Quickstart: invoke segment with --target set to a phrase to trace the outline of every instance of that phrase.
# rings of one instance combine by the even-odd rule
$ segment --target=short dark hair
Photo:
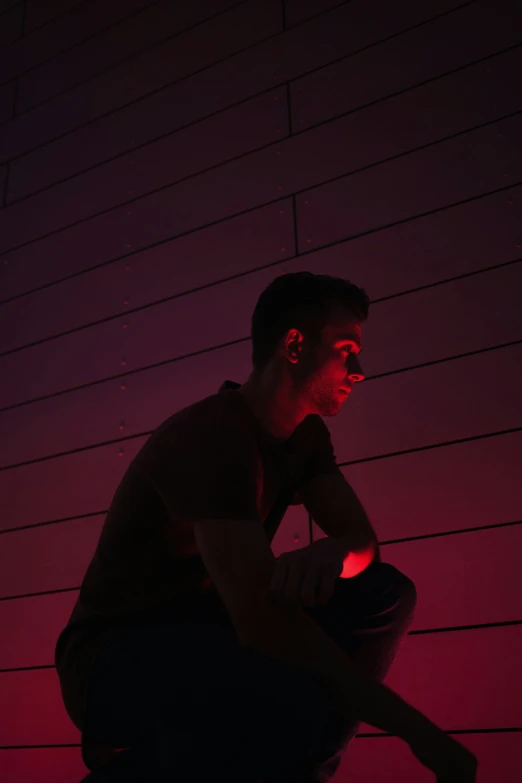
[[[251,320],[252,362],[254,369],[262,370],[273,356],[279,340],[292,328],[297,328],[317,346],[320,342],[323,328],[328,323],[333,305],[338,304],[350,308],[360,321],[367,320],[370,301],[366,291],[345,279],[328,275],[320,275],[305,271],[281,275],[273,280],[262,292],[255,307]]]

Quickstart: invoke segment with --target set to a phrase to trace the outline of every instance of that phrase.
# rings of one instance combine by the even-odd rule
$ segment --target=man
[[[296,783],[330,780],[362,720],[404,738],[417,758],[447,783],[470,783],[475,780],[476,758],[382,684],[411,622],[416,600],[414,583],[391,565],[380,562],[377,537],[358,498],[336,464],[329,431],[320,417],[336,415],[364,374],[359,359],[362,348],[362,323],[368,316],[369,300],[365,291],[343,279],[303,272],[280,276],[262,292],[252,316],[253,372],[243,385],[226,381],[218,392],[172,415],[156,430],[129,467],[116,492],[68,625],[58,639],[55,656],[66,710],[82,733],[83,759],[91,770],[109,760],[113,748],[126,748],[103,769],[103,780],[186,779],[205,781],[211,775],[233,782]],[[328,537],[275,559],[269,546],[287,507],[301,502]]]

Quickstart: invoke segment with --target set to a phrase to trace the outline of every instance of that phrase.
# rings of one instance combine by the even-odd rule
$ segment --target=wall
[[[361,498],[379,535],[382,557],[415,580],[419,597],[415,621],[386,683],[479,756],[479,783],[515,783],[522,763],[520,663],[522,655],[521,526],[522,240],[522,10],[517,0],[395,0],[305,0],[194,0],[189,4],[139,0],[2,2],[0,85],[0,267],[2,278],[0,313],[0,492],[2,497],[0,563],[0,687],[2,695],[0,774],[4,783],[79,780],[84,773],[77,731],[64,712],[53,662],[54,641],[69,616],[114,491],[127,466],[151,432],[174,411],[216,391],[225,378],[243,382],[250,372],[250,315],[261,291],[275,276],[302,269],[347,277],[367,289],[373,302],[363,334],[366,379],[337,417],[328,419],[339,465]],[[432,781],[402,741],[363,724],[337,773],[339,781]],[[290,508],[274,544],[276,553],[306,544],[309,522],[303,507]]]

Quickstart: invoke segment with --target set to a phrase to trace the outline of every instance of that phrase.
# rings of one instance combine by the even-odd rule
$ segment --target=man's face
[[[355,314],[345,308],[337,308],[328,324],[323,328],[321,344],[317,346],[306,345],[306,341],[302,337],[301,366],[296,366],[296,376],[301,404],[305,405],[309,412],[327,416],[337,414],[356,383],[364,380],[364,374],[358,358],[362,345],[362,327]]]

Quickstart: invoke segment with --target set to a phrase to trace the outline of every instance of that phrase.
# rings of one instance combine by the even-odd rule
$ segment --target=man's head
[[[253,372],[245,386],[255,395],[256,388],[260,397],[268,396],[277,400],[287,413],[293,410],[296,416],[295,427],[307,414],[336,415],[347,396],[341,390],[350,390],[356,382],[365,378],[357,357],[360,352],[362,335],[361,322],[368,318],[369,298],[365,290],[358,287],[347,280],[326,275],[316,275],[309,272],[299,272],[279,276],[261,293],[253,313],[251,335]]]

